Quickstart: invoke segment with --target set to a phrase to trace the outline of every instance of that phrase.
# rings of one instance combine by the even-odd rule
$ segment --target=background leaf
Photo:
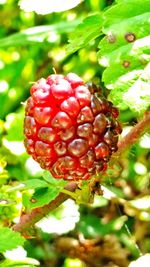
[[[10,250],[18,247],[19,246],[24,244],[25,240],[20,234],[20,233],[12,231],[10,228],[3,227],[1,228],[0,229],[0,252],[2,253],[6,251],[6,250]]]
[[[78,227],[78,230],[82,232],[86,238],[92,237],[103,236],[107,234],[109,234],[113,232],[118,231],[122,228],[124,224],[128,217],[122,216],[116,219],[112,220],[108,223],[106,224],[104,223],[97,217],[93,215],[90,214],[82,218],[81,219],[77,227]]]
[[[13,113],[9,114],[6,118],[6,121],[5,126],[7,130],[6,140],[7,139],[9,141],[21,141],[25,138],[24,137],[22,130],[24,118],[24,114],[22,113]]]
[[[70,36],[69,43],[70,43],[67,48],[68,55],[69,53],[73,53],[75,52],[81,48],[89,44],[89,42],[90,42],[102,34],[101,31],[102,21],[101,14],[94,14],[96,15],[92,15],[84,19],[82,23],[78,25],[76,29],[72,33]]]
[[[13,45],[17,46],[20,45],[24,46],[28,44],[37,43],[48,43],[55,42],[55,40],[50,36],[54,36],[54,33],[62,34],[68,32],[73,31],[74,28],[78,25],[81,20],[79,19],[78,19],[71,22],[63,21],[65,22],[62,21],[59,23],[51,25],[47,25],[32,27],[18,33],[16,33],[2,39],[0,39],[0,48],[8,47]]]

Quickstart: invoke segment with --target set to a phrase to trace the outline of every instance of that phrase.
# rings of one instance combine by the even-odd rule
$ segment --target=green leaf
[[[5,227],[1,227],[0,230],[0,253],[2,253],[6,251],[7,250],[11,250],[18,247],[19,246],[23,245],[25,241],[25,239],[20,235],[21,234],[13,231],[9,228]]]
[[[91,215],[82,216],[81,220],[78,225],[78,229],[83,233],[85,237],[97,237],[98,235],[103,236],[109,234],[113,232],[119,231],[123,226],[127,219],[127,216],[123,216],[119,217],[116,219],[112,220],[106,224],[103,223],[97,216],[89,214]]]
[[[114,24],[115,23],[119,23],[119,31],[120,29],[120,22],[121,22],[125,19],[127,19],[131,17],[137,16],[143,13],[149,12],[150,10],[150,1],[148,0],[144,0],[144,4],[143,5],[143,0],[126,0],[122,1],[118,1],[120,2],[116,5],[111,6],[111,7],[104,12],[103,16],[104,20],[105,18],[104,27],[107,27]]]
[[[47,204],[56,198],[59,194],[61,190],[62,189],[57,187],[51,186],[47,187],[49,188],[44,188],[36,190],[36,192],[35,192],[30,200],[30,208],[32,209],[34,208],[43,206]]]
[[[55,179],[51,174],[49,171],[44,171],[43,176],[43,177],[45,180],[46,181],[50,184],[56,187],[60,187],[62,189],[67,183],[68,182],[62,179]]]
[[[44,188],[48,187],[48,183],[47,183],[41,179],[29,179],[31,180],[23,181],[23,183],[22,183],[10,188],[8,188],[7,192],[10,192],[20,190],[35,189],[40,188]]]
[[[23,260],[18,260],[14,261],[9,259],[7,259],[3,261],[1,266],[4,267],[15,267],[19,266],[26,267],[30,267],[39,266],[39,262],[37,260],[30,258],[26,258]]]
[[[122,233],[120,236],[121,243],[122,242],[125,246],[126,247],[127,247],[131,254],[136,258],[140,256],[141,254],[141,252],[139,248],[135,242],[135,241],[130,235],[126,233]],[[145,264],[144,267],[146,267]],[[141,265],[139,266],[141,267]],[[138,265],[137,267],[139,267]]]
[[[24,116],[23,112],[21,113],[10,113],[8,116],[7,114],[5,126],[7,130],[6,140],[7,139],[9,141],[22,141],[24,138],[23,132],[22,130],[24,118]]]
[[[24,190],[25,189],[34,189],[48,187],[48,183],[47,183],[41,179],[31,179],[29,180],[28,180],[24,182],[25,186]]]
[[[32,27],[18,33],[16,33],[2,39],[0,39],[0,48],[2,48],[12,46],[22,45],[24,46],[28,44],[37,43],[45,44],[46,43],[53,42],[51,38],[51,34],[52,35],[55,33],[61,34],[63,33],[67,33],[74,30],[75,27],[79,24],[81,20],[79,19],[69,22],[67,21],[62,22],[52,25],[48,26],[48,25]]]
[[[148,64],[143,70],[141,69],[134,70],[124,75],[120,76],[116,82],[116,87],[111,92],[109,96],[110,98],[114,103],[115,104],[121,108],[122,106],[121,100],[122,101],[123,99],[123,104],[127,106],[132,110],[135,112],[143,113],[149,106],[150,104],[149,96],[150,76],[150,71],[149,73],[150,68],[150,64]]]
[[[143,53],[149,48],[149,43],[150,25],[149,16],[150,18],[150,12],[148,13],[142,14],[141,16],[135,17],[122,21],[118,32],[118,24],[111,25],[110,27],[104,30],[104,32],[107,36],[102,39],[99,45],[100,51],[98,52],[99,62],[104,66],[110,66],[114,61],[115,60],[119,63],[123,62],[123,60],[127,60],[127,56],[131,56],[133,63],[137,56],[139,60],[138,63],[143,63],[146,56],[144,57],[147,53]],[[129,42],[127,41],[129,37],[129,33],[134,34],[129,38],[133,38],[134,42]],[[144,31],[143,28],[143,23],[144,25]]]
[[[120,108],[124,109],[128,107],[135,112],[142,113],[150,106],[149,93],[149,89],[150,77],[149,73],[150,51],[150,19],[149,21],[150,13],[150,1],[146,0],[143,5],[143,0],[133,0],[129,1],[125,0],[126,1],[116,1],[119,3],[106,10],[103,14],[103,23],[102,32],[106,35],[100,42],[99,46],[100,50],[98,54],[99,63],[106,68],[103,74],[102,79],[108,89],[112,90],[109,96],[111,101]]]
[[[70,42],[67,48],[67,53],[70,54],[75,52],[80,49],[89,44],[89,42],[95,39],[102,34],[101,30],[102,22],[102,17],[100,13],[98,14],[92,15],[83,20],[83,22],[77,26],[77,28],[70,34],[70,38],[69,42]]]

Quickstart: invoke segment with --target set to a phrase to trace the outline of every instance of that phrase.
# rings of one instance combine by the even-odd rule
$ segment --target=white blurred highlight
[[[37,0],[20,0],[19,3],[20,8],[24,10],[26,12],[30,12],[34,11],[39,14],[43,14],[43,15],[55,12],[60,12],[68,10],[73,8],[79,4],[82,0],[54,0],[56,1],[50,0],[41,0],[43,1]]]
[[[35,225],[40,228],[41,228],[43,232],[50,233],[52,234],[53,233],[61,235],[61,234],[66,233],[74,229],[75,225],[79,220],[79,214],[80,216],[78,209],[79,208],[78,205],[76,205],[74,201],[69,199],[70,200],[65,201],[61,206],[61,210],[58,210],[58,217],[56,214],[56,216],[51,214],[46,218],[43,219]],[[60,215],[59,213],[60,211]],[[59,220],[58,218],[59,216]]]

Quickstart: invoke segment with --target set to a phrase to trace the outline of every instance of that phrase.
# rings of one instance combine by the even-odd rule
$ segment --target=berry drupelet
[[[27,152],[39,163],[42,168],[50,171],[55,178],[62,178],[68,180],[82,180],[89,179],[91,175],[96,174],[106,169],[108,160],[113,152],[117,150],[118,135],[121,133],[121,127],[116,118],[118,117],[118,110],[108,101],[101,94],[91,93],[91,85],[88,87],[79,76],[73,73],[70,73],[66,76],[54,74],[50,75],[47,79],[42,78],[33,85],[30,90],[31,96],[28,98],[25,110],[24,133],[26,138],[24,142]]]

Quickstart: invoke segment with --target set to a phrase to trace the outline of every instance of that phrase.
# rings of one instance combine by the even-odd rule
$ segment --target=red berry
[[[77,135],[81,137],[86,137],[84,138],[88,137],[87,138],[91,135],[93,131],[93,127],[92,124],[88,123],[84,123],[86,124],[79,125],[77,129]]]
[[[37,155],[42,156],[51,157],[52,155],[52,149],[49,144],[46,143],[42,141],[36,141],[35,146],[35,151]]]
[[[75,139],[68,144],[68,150],[71,155],[76,157],[80,157],[85,154],[88,150],[88,141],[85,141],[84,139],[78,138],[80,139]]]
[[[43,141],[48,143],[52,143],[57,140],[57,136],[56,133],[57,133],[53,128],[49,127],[41,127],[38,132],[38,135],[39,139]]]
[[[40,124],[44,124],[44,125],[48,123],[52,116],[52,109],[49,107],[35,107],[33,112],[35,120]]]
[[[93,122],[94,118],[94,116],[90,108],[91,107],[85,106],[86,107],[82,108],[78,116],[77,117],[77,123],[80,124],[87,122]]]
[[[94,128],[94,133],[100,134],[104,133],[105,130],[107,125],[107,121],[105,115],[101,113],[99,114],[95,117],[95,119],[93,124]]]
[[[71,116],[76,117],[80,109],[80,106],[76,98],[74,97],[69,97],[69,98],[62,102],[61,105],[61,111],[62,109],[65,113],[66,112]]]
[[[34,136],[35,135],[37,130],[37,126],[34,118],[30,116],[26,116],[25,118],[24,125],[24,132],[27,137],[32,136]]]
[[[61,79],[60,79],[58,84],[55,84],[51,85],[51,90],[52,94],[55,98],[60,100],[65,99],[69,96],[72,95],[73,90],[72,89],[72,88],[70,84],[67,80]]]
[[[66,76],[66,80],[69,81],[70,85],[71,83],[72,88],[75,88],[80,85],[84,85],[84,83],[82,79],[77,75],[74,73],[70,73]]]
[[[117,143],[118,141],[118,137],[119,136],[115,135],[110,129],[107,131],[106,132],[103,139],[105,142],[106,143],[109,145],[112,145]]]
[[[107,101],[102,95],[99,96],[94,93],[98,91],[94,89],[89,91],[87,87],[79,76],[73,73],[70,73],[66,76],[53,74],[46,79],[42,78],[31,87],[31,95],[27,101],[25,111],[24,132],[26,137],[24,142],[27,152],[39,163],[41,167],[50,171],[55,178],[62,178],[68,180],[80,180],[89,179],[91,175],[101,172],[106,170],[108,161],[112,153],[117,150],[118,135],[121,131],[121,127],[116,118],[118,115],[118,110],[113,106],[111,102]]]
[[[83,107],[89,105],[91,100],[91,95],[89,91],[86,87],[87,86],[82,85],[84,86],[79,86],[76,88],[75,89],[75,96],[79,103],[81,107]]]
[[[108,157],[110,153],[109,148],[104,142],[99,143],[95,148],[95,151],[96,159],[104,159],[104,160]]]
[[[61,130],[59,133],[59,137],[60,135],[61,140],[66,141],[67,141],[72,138],[73,138],[74,135],[75,137],[75,127],[73,126],[67,129]]]
[[[116,118],[119,116],[119,112],[117,108],[113,107],[112,106],[111,112],[113,117]]]
[[[57,128],[62,129],[69,128],[72,124],[71,118],[69,117],[67,113],[60,111],[54,116],[54,117],[51,122],[52,127],[56,128],[57,130]]]

